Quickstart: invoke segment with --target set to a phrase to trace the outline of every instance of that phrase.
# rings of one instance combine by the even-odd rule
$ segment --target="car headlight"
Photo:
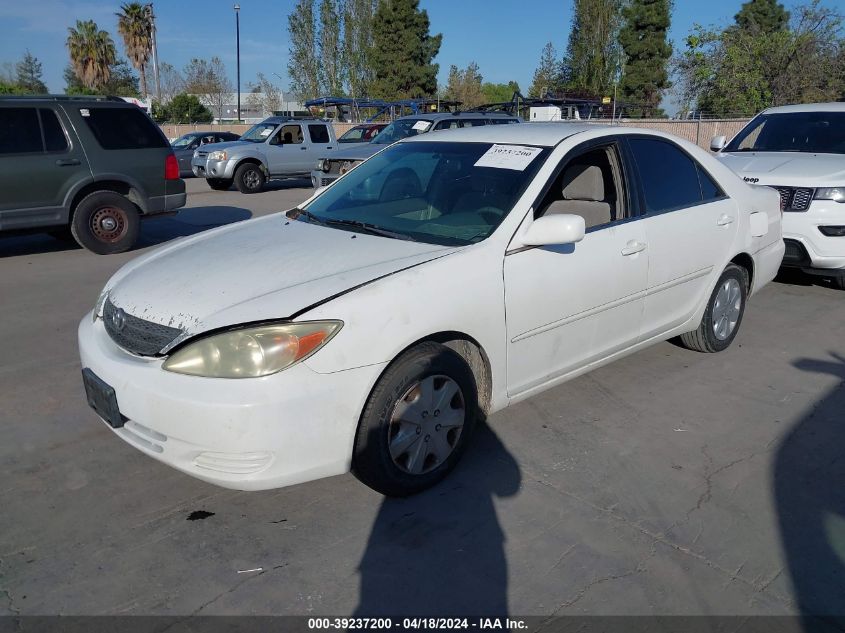
[[[217,150],[212,152],[208,155],[208,159],[214,161],[225,161],[228,157],[226,151]]]
[[[107,289],[104,289],[99,295],[94,307],[93,314],[93,320],[95,323],[97,319],[102,317],[103,310],[104,304],[107,298],[109,293]]]
[[[163,365],[164,370],[187,375],[220,378],[250,378],[266,376],[283,370],[307,358],[327,343],[342,328],[342,321],[316,321],[308,322],[274,324],[237,329],[199,339],[172,354]]]
[[[331,162],[327,159],[320,159],[317,161],[316,170],[321,171],[328,173],[331,167]]]
[[[814,198],[818,200],[830,200],[841,203],[845,203],[845,186],[839,187],[829,187],[816,189],[816,192]]]

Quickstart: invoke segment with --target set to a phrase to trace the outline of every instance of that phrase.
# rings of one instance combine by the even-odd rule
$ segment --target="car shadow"
[[[805,631],[845,630],[845,362],[843,355],[831,352],[829,359],[802,359],[792,363],[798,370],[835,376],[839,381],[822,400],[814,404],[785,437],[778,448],[774,464],[773,482],[780,533],[796,603],[802,617]]]
[[[499,524],[493,498],[515,495],[521,486],[521,474],[518,464],[493,431],[484,423],[476,428],[472,442],[462,461],[449,477],[434,488],[409,498],[384,498],[379,510],[360,564],[360,598],[356,613],[359,617],[413,615],[445,616],[465,614],[499,616],[507,615],[507,563],[505,553],[505,536]]]
[[[133,250],[157,245],[181,237],[188,236],[217,227],[252,218],[252,212],[245,208],[229,206],[206,206],[181,209],[176,215],[149,218],[142,221],[139,239]],[[76,250],[81,250],[80,246],[70,237],[56,238],[47,233],[24,232],[0,235],[0,258],[43,253],[49,253]]]
[[[792,285],[808,287],[813,286],[833,288],[833,286],[831,278],[818,275],[809,274],[797,269],[781,268],[773,281],[786,285]]]

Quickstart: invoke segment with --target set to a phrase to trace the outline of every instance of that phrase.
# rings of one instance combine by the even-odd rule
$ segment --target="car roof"
[[[405,120],[409,119],[414,120],[439,121],[445,119],[482,119],[487,118],[510,119],[515,120],[519,117],[505,113],[497,112],[457,112],[453,113],[422,113],[414,115],[408,115],[399,117],[395,120]]]
[[[135,107],[139,107],[134,104],[124,100],[119,97],[110,96],[74,95],[1,95],[0,102],[5,102],[24,103],[31,102],[35,103],[52,102],[71,102],[76,105],[83,104],[96,104],[100,106],[106,105],[112,107],[122,107],[126,106]]]
[[[603,125],[563,122],[541,123],[537,122],[512,125],[492,125],[467,127],[451,130],[418,135],[405,139],[401,142],[443,141],[497,143],[508,144],[521,144],[544,147],[553,147],[563,140],[576,134],[590,130],[599,130],[603,128],[616,132],[621,129]]]
[[[810,112],[845,112],[845,102],[831,102],[825,103],[799,104],[773,107],[762,111],[767,114]]]
[[[302,118],[283,116],[272,116],[261,121],[260,123],[273,124],[277,125],[284,123],[310,122],[317,123],[328,123],[327,121],[319,119],[315,117],[308,117]]]

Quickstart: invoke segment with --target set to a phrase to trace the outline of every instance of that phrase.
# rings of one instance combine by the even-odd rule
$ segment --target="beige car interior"
[[[586,229],[611,223],[626,217],[622,196],[617,194],[621,190],[620,167],[617,153],[613,147],[604,147],[591,150],[569,161],[539,207],[538,217],[543,215],[566,214],[580,215],[584,218]]]

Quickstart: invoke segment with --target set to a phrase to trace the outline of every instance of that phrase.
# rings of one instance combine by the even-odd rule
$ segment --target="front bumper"
[[[123,440],[152,457],[190,475],[223,487],[241,490],[261,490],[281,487],[347,472],[350,467],[354,435],[365,400],[385,364],[325,374],[318,373],[303,363],[265,378],[234,380],[191,377],[163,371],[163,359],[134,357],[116,346],[107,334],[100,319],[93,323],[91,312],[80,321],[78,336],[82,368],[88,368],[115,390],[121,414],[126,418],[124,426],[113,430]]]
[[[228,159],[224,161],[216,161],[196,158],[191,161],[191,166],[194,176],[202,178],[212,178],[229,179],[233,178],[236,162],[235,160]]]
[[[333,183],[339,176],[338,174],[328,173],[321,170],[313,170],[311,173],[311,177],[312,187],[317,188],[327,186]]]
[[[800,243],[806,252],[808,261],[785,260],[784,265],[810,270],[833,271],[845,268],[845,237],[827,237],[820,231],[819,226],[845,226],[845,204],[823,200],[814,200],[807,211],[801,212],[786,211],[783,215],[783,238]]]

